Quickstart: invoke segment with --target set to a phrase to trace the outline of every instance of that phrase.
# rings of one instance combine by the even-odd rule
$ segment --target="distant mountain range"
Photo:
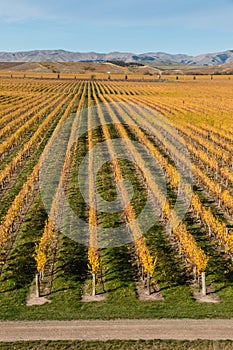
[[[204,66],[218,65],[233,62],[233,50],[229,50],[222,52],[204,54],[196,56],[191,56],[183,54],[171,54],[160,52],[152,52],[140,54],[115,52],[107,53],[86,52],[88,53],[73,52],[62,50],[32,50],[34,51],[16,52],[0,52],[0,62],[73,62],[78,62],[82,61],[95,62],[118,61],[129,62],[138,62],[138,63],[158,65],[165,64],[180,64]]]

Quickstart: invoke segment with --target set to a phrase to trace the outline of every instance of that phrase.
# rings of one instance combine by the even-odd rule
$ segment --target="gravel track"
[[[233,319],[228,320],[220,319],[205,319],[201,320],[185,319],[161,319],[129,320],[124,319],[120,320],[86,320],[64,321],[0,321],[0,341],[38,340],[101,340],[120,339],[118,340],[159,339],[190,340],[202,339],[215,340],[233,340]]]

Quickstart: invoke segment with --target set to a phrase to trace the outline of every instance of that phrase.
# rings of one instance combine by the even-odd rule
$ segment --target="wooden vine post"
[[[202,285],[202,295],[205,296],[206,296],[206,276],[205,272],[203,272],[201,273]]]
[[[40,296],[40,274],[41,273],[37,272],[35,278],[36,276],[36,297],[39,298]]]
[[[96,274],[94,271],[92,274],[92,296],[95,296],[96,294]]]
[[[151,272],[147,271],[147,292],[149,296],[151,294],[150,283],[150,273]]]

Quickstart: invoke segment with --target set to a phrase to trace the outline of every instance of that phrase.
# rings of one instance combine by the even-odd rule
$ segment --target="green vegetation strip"
[[[112,340],[103,342],[101,341],[36,341],[4,343],[0,343],[1,350],[42,350],[46,349],[51,350],[90,350],[94,349],[103,350],[111,350],[115,349],[122,350],[184,350],[190,349],[195,350],[229,350],[233,349],[233,341],[220,341],[200,340],[190,341],[158,340],[150,340],[126,341]]]

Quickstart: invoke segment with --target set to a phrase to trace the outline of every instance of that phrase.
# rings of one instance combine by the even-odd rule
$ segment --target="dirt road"
[[[233,319],[229,320],[223,320],[219,319],[213,320],[206,319],[202,320],[178,319],[172,319],[150,320],[112,320],[108,321],[96,320],[57,321],[0,321],[0,341],[37,340],[100,340],[119,339],[123,340],[132,339],[165,339],[188,340],[201,339],[220,340],[224,340],[228,339],[233,340]]]

